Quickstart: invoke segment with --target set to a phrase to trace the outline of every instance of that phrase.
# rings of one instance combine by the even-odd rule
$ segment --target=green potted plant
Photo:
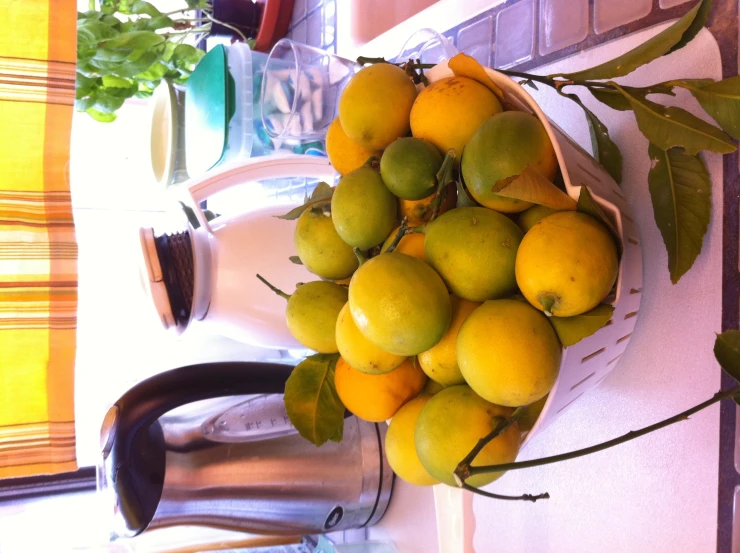
[[[99,122],[110,122],[116,119],[116,112],[129,97],[149,98],[164,78],[176,84],[184,84],[205,53],[194,46],[211,31],[214,22],[230,28],[247,41],[246,37],[235,27],[212,18],[212,4],[206,0],[186,0],[183,9],[163,13],[151,3],[143,0],[100,0],[97,10],[95,0],[90,0],[89,11],[78,13],[77,42],[76,111],[86,112]]]

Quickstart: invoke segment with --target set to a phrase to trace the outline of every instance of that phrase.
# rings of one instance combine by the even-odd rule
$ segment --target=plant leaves
[[[145,71],[157,61],[157,54],[154,52],[146,52],[137,59],[126,63],[115,69],[113,73],[121,77],[134,77]]]
[[[618,147],[611,139],[607,128],[592,111],[588,109],[577,95],[561,92],[561,94],[575,101],[584,111],[589,126],[589,130],[591,138],[593,156],[606,170],[619,185],[621,183],[622,175],[622,158],[621,153]]]
[[[592,335],[607,324],[613,314],[614,306],[607,304],[600,304],[595,308],[587,312],[580,315],[569,317],[561,317],[551,316],[549,319],[561,343],[565,347],[570,347],[585,338]]]
[[[497,182],[492,188],[492,191],[502,196],[545,206],[558,210],[576,210],[576,202],[536,170],[528,165],[520,174]]]
[[[114,121],[117,117],[115,113],[106,113],[100,112],[93,108],[90,108],[85,111],[96,120],[100,122],[110,122]]]
[[[729,137],[719,129],[684,110],[676,107],[666,107],[650,101],[643,97],[634,96],[625,89],[614,83],[610,83],[626,97],[631,105],[640,130],[652,144],[664,150],[674,147],[682,147],[688,155],[694,155],[701,150],[708,150],[724,154],[733,152],[737,149]]]
[[[631,105],[627,99],[618,90],[611,88],[597,88],[589,87],[588,89],[594,97],[602,103],[613,109],[620,111],[628,111],[632,109]],[[643,97],[650,94],[662,94],[674,96],[673,86],[661,83],[649,87],[639,88],[623,86],[622,88],[626,90],[631,94],[638,95]]]
[[[576,211],[590,215],[595,218],[607,228],[614,239],[620,258],[623,251],[623,246],[620,235],[617,228],[593,197],[588,187],[584,185],[581,188],[577,205]]]
[[[107,75],[102,77],[102,82],[104,87],[119,88],[130,88],[134,83],[127,79],[112,75]]]
[[[460,179],[456,182],[457,190],[457,198],[456,207],[478,207],[479,205],[469,194],[467,190]]]
[[[688,155],[678,147],[665,151],[650,143],[649,154],[652,164],[648,178],[655,219],[664,241],[668,254],[669,273],[674,284],[690,269],[700,252],[710,219],[712,185],[709,174],[702,160],[697,156]]]
[[[717,335],[715,342],[713,351],[716,358],[723,370],[736,381],[740,382],[740,331],[736,330],[730,330]],[[737,397],[735,399],[736,403],[740,403]]]
[[[292,209],[284,215],[276,216],[276,218],[287,220],[293,220],[298,219],[303,212],[313,206],[328,202],[332,197],[334,190],[331,186],[324,182],[319,182],[309,198],[302,205]]]
[[[119,35],[118,31],[105,23],[94,19],[85,19],[78,22],[77,33],[78,50],[82,46],[95,45],[103,41],[111,39]]]
[[[688,81],[682,83],[683,87],[688,89],[704,110],[720,125],[722,129],[735,139],[740,141],[740,76],[735,76],[715,83],[703,85],[699,83]]]
[[[344,424],[343,424],[339,426],[338,426],[335,432],[329,439],[329,440],[340,444],[343,438],[343,430]]]
[[[152,31],[133,31],[122,33],[115,37],[102,43],[101,46],[106,49],[112,49],[124,47],[131,48],[150,48],[162,43],[166,40],[164,36]]]
[[[570,80],[592,80],[611,79],[629,74],[637,68],[654,60],[683,46],[695,36],[704,24],[711,8],[711,0],[703,0],[672,25],[657,35],[624,54],[606,62],[591,68],[573,73],[560,75]]]
[[[339,427],[343,426],[345,408],[337,394],[334,382],[335,368],[339,354],[314,354],[297,365],[286,382],[284,400],[287,413],[292,423],[303,437],[319,447],[329,439],[338,437]]]
[[[138,15],[149,15],[151,18],[163,15],[161,13],[155,6],[148,2],[143,0],[137,0],[131,8],[131,13]]]
[[[295,255],[297,256],[290,256],[289,259],[291,262],[291,263],[299,265],[303,265],[303,264],[299,256]]]

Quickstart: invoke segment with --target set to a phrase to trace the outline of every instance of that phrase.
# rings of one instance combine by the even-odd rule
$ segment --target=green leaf
[[[137,0],[133,5],[131,9],[132,14],[139,15],[148,15],[153,18],[162,15],[160,11],[156,7],[150,3],[143,0]]]
[[[164,15],[160,15],[149,19],[143,19],[145,29],[153,31],[165,28],[169,28],[174,25],[174,21],[169,17]]]
[[[469,194],[463,184],[461,180],[456,181],[457,191],[457,198],[456,207],[478,207],[479,205]]]
[[[689,90],[703,108],[722,128],[726,132],[736,140],[740,140],[740,77],[736,76],[711,84],[702,84],[694,82],[685,81],[680,85]]]
[[[141,80],[148,81],[157,81],[164,77],[168,69],[167,65],[161,62],[154,62],[146,71],[139,74],[136,77]]]
[[[85,112],[93,107],[95,103],[95,98],[90,96],[86,97],[79,98],[75,100],[75,110],[81,112]]]
[[[125,60],[130,57],[134,50],[131,48],[115,48],[101,47],[96,49],[93,58],[94,60],[105,61],[120,62]]]
[[[621,238],[617,228],[593,197],[588,187],[584,185],[581,188],[576,211],[590,215],[595,218],[607,228],[614,239],[619,255],[621,256],[623,249]]]
[[[305,201],[303,205],[299,206],[280,216],[275,217],[284,220],[294,220],[299,218],[304,211],[314,206],[319,207],[326,207],[333,194],[334,190],[331,186],[324,182],[319,182],[309,198]]]
[[[591,138],[593,156],[606,170],[618,184],[621,183],[622,175],[622,158],[621,153],[618,147],[611,139],[607,128],[592,111],[588,109],[577,95],[560,92],[563,95],[576,102],[584,111],[589,126],[589,130]]]
[[[706,23],[712,6],[712,0],[705,0],[699,4],[697,13],[688,29],[683,34],[680,40],[669,50],[669,54],[687,45],[699,33]]]
[[[114,74],[121,77],[133,77],[147,70],[157,59],[157,54],[153,52],[146,52],[137,59],[126,63],[115,69]]]
[[[672,25],[657,35],[626,53],[595,67],[562,76],[570,80],[592,80],[611,79],[629,74],[637,68],[654,60],[683,46],[692,39],[705,23],[708,13],[711,8],[711,0],[703,0]]]
[[[717,335],[715,342],[713,351],[716,358],[723,370],[736,381],[740,382],[740,331],[736,330],[730,330]],[[738,398],[734,399],[738,404]]]
[[[652,144],[664,150],[674,147],[682,147],[688,155],[694,155],[701,150],[708,150],[724,154],[733,152],[737,149],[729,137],[719,129],[684,110],[676,107],[666,107],[650,101],[643,97],[634,96],[625,89],[614,83],[610,83],[625,96],[632,106],[640,131],[645,135]]]
[[[130,31],[132,32],[123,33],[112,39],[106,41],[101,44],[102,47],[107,49],[124,47],[131,48],[150,48],[166,41],[165,37],[152,31]]]
[[[329,440],[340,444],[343,438],[343,430],[344,424],[343,424],[339,426],[338,426],[335,433],[329,438]]]
[[[577,316],[567,317],[559,317],[553,316],[548,318],[554,328],[562,345],[568,347],[574,345],[583,339],[592,335],[607,324],[613,313],[614,309],[613,305],[601,304],[590,311]]]
[[[613,109],[620,111],[630,111],[632,108],[628,100],[619,91],[612,88],[600,88],[588,87],[589,92],[598,100],[602,103]],[[623,86],[622,88],[631,94],[643,97],[650,94],[662,94],[675,96],[672,85],[662,83],[648,87],[638,88]]]
[[[77,31],[77,37],[78,47],[97,44],[102,41],[112,39],[118,35],[118,31],[105,23],[92,19],[84,19],[78,24]]]
[[[180,44],[176,46],[172,55],[172,61],[177,64],[193,65],[198,63],[205,53],[201,50],[187,44]]]
[[[114,121],[117,117],[114,113],[103,113],[98,111],[93,108],[90,108],[85,111],[90,115],[96,120],[100,122],[110,122]]]
[[[301,261],[299,256],[295,255],[297,256],[290,256],[289,259],[291,262],[291,263],[299,265],[303,265],[302,261]]]
[[[678,147],[665,151],[650,143],[649,151],[652,167],[649,173],[648,180],[656,224],[660,231],[668,253],[669,274],[674,285],[690,269],[700,252],[710,219],[712,185],[709,174],[702,160],[696,155],[688,155]]]
[[[297,365],[286,382],[284,400],[287,413],[292,423],[303,437],[319,447],[329,439],[338,437],[338,428],[344,424],[345,408],[337,393],[334,382],[335,368],[339,354],[317,354],[309,357]]]
[[[127,79],[112,75],[107,75],[102,77],[103,86],[107,87],[118,88],[130,88],[134,83]]]
[[[100,90],[96,96],[95,94],[95,101],[93,108],[98,112],[111,114],[118,110],[124,103],[125,99],[106,94],[104,90]]]

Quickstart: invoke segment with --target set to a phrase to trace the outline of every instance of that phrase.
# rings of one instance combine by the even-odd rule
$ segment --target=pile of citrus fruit
[[[615,284],[618,267],[618,249],[607,228],[594,217],[571,209],[559,210],[498,194],[493,187],[517,177],[528,168],[552,183],[559,168],[554,150],[541,121],[529,113],[513,110],[484,82],[460,74],[417,87],[402,68],[386,62],[362,68],[348,84],[339,102],[339,114],[326,136],[329,159],[342,177],[330,196],[307,207],[298,218],[294,243],[301,262],[322,280],[302,284],[288,300],[287,324],[298,341],[320,353],[339,353],[334,382],[339,398],[352,413],[367,421],[391,421],[386,440],[388,460],[399,477],[417,485],[454,484],[453,473],[460,460],[501,420],[522,405],[534,410],[485,446],[475,464],[496,464],[515,460],[523,431],[530,427],[558,376],[562,346],[550,317],[577,317],[601,305]],[[501,474],[476,475],[467,483],[481,487]]]

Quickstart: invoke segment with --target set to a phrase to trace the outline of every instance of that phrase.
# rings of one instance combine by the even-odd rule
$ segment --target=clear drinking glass
[[[301,140],[323,138],[329,125],[336,115],[339,97],[344,87],[360,66],[354,62],[334,55],[323,50],[286,39],[282,39],[274,46],[267,59],[262,86],[261,103],[262,119],[265,130],[273,138],[289,138]]]

